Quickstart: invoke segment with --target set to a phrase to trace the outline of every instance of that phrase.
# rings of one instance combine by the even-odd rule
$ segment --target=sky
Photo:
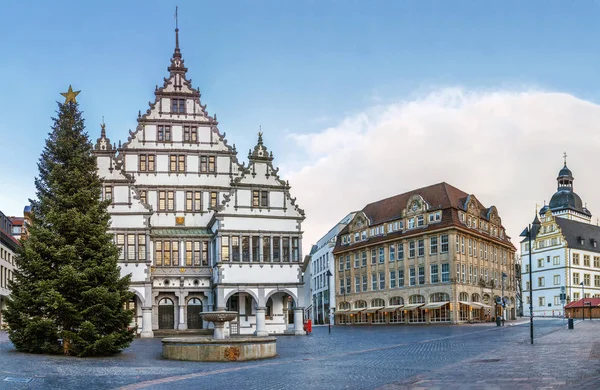
[[[92,141],[98,137],[103,117],[112,141],[125,140],[129,129],[135,129],[138,110],[146,111],[156,84],[161,85],[174,47],[174,10],[179,5],[180,46],[194,86],[200,89],[209,114],[218,116],[219,128],[239,150],[241,158],[255,143],[259,126],[283,178],[289,180],[298,205],[306,211],[303,242],[305,251],[349,212],[380,199],[444,180],[475,196],[486,206],[496,205],[508,233],[516,244],[523,227],[532,220],[536,205],[548,201],[556,189],[556,176],[561,167],[565,150],[575,178],[574,188],[595,215],[600,216],[600,180],[596,180],[600,157],[600,2],[566,0],[481,2],[452,0],[422,1],[196,1],[130,1],[76,2],[59,0],[54,2],[31,1],[7,2],[0,7],[6,17],[0,25],[0,173],[0,208],[6,215],[20,215],[29,198],[35,197],[33,181],[37,173],[37,162],[59,101],[70,84],[82,93],[77,97]]]

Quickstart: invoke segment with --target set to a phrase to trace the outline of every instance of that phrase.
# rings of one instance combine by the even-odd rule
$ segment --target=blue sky
[[[259,124],[265,133],[266,145],[275,152],[276,164],[298,169],[308,156],[285,135],[320,132],[369,107],[410,100],[441,87],[458,86],[480,91],[529,88],[565,92],[593,102],[600,102],[600,3],[596,1],[341,1],[104,1],[100,2],[42,1],[5,2],[1,11],[7,17],[0,26],[0,71],[3,89],[0,99],[0,184],[12,187],[12,204],[0,206],[8,214],[19,214],[27,197],[33,196],[33,179],[37,172],[36,164],[60,96],[71,85],[82,92],[78,97],[92,139],[97,138],[102,115],[105,119],[109,138],[126,140],[127,130],[135,128],[138,110],[146,111],[156,84],[162,84],[174,45],[174,5],[179,4],[180,46],[194,86],[201,88],[202,100],[211,115],[217,112],[221,130],[246,158],[246,151],[254,145]]]

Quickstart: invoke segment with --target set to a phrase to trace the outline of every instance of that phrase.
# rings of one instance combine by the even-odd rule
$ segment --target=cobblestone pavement
[[[161,358],[161,344],[159,339],[138,339],[123,353],[113,357],[80,359],[60,356],[30,355],[16,352],[0,331],[0,389],[136,389],[279,389],[352,389],[457,388],[478,389],[509,388],[567,388],[600,389],[600,321],[577,322],[574,330],[566,330],[562,320],[539,320],[535,321],[535,345],[529,345],[529,328],[527,323],[497,327],[493,324],[450,326],[394,326],[334,327],[330,336],[327,327],[317,327],[310,337],[278,337],[278,359],[239,363],[206,363],[169,361]]]

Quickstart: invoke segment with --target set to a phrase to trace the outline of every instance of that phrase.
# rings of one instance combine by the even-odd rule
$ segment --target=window
[[[403,287],[404,285],[404,270],[398,270],[398,274],[397,285],[399,287]]]
[[[466,280],[466,264],[462,264],[461,266],[462,272],[462,279],[461,277],[462,282],[465,282]]]
[[[125,256],[125,234],[117,234],[116,237],[116,243],[117,247],[119,250],[119,260],[124,260]]]
[[[230,259],[229,246],[229,237],[227,236],[222,236],[221,239],[221,261],[229,261]]]
[[[127,260],[133,261],[136,257],[136,251],[135,253],[136,245],[136,235],[134,234],[128,234],[127,237]]]
[[[297,237],[292,237],[291,241],[292,243],[292,262],[299,262],[299,253],[300,255],[299,248],[299,238]]]
[[[216,172],[216,157],[214,156],[210,156],[202,155],[204,156],[200,156],[200,172],[203,173],[212,173]]]
[[[344,269],[344,258],[342,255],[339,259],[339,271],[343,271]]]
[[[397,258],[399,261],[403,260],[404,256],[404,254],[403,243],[398,243],[397,246],[398,251]]]
[[[358,253],[354,253],[354,268],[359,268],[360,264],[359,254]]]
[[[419,215],[418,217],[417,215],[417,227],[420,227],[424,225],[424,219],[423,215]]]
[[[477,241],[475,240],[473,240],[473,255],[476,259],[477,255]]]
[[[390,288],[395,288],[396,286],[396,272],[395,270],[391,270],[390,273]]]
[[[469,239],[468,242],[468,252],[469,256],[472,256],[473,251],[472,250],[472,239]]]
[[[377,250],[379,250],[379,263],[381,264],[385,263],[385,258],[384,249],[385,248],[381,247]]]
[[[596,268],[600,268],[600,257],[598,256],[594,256],[593,262],[593,266]]]
[[[600,287],[600,275],[595,275],[594,278],[594,286],[596,287]]]
[[[102,201],[108,201],[110,200],[112,204],[113,196],[113,187],[111,186],[106,186],[102,189],[104,190],[103,197]]]
[[[539,306],[545,306],[545,297],[540,297],[538,298],[539,302]]]
[[[184,113],[186,112],[185,107],[185,99],[173,98],[171,100],[171,113]]]
[[[186,191],[186,198],[185,211],[190,212],[201,212],[202,210],[202,201],[201,203],[202,196],[202,192],[200,191]]]
[[[465,254],[465,240],[464,236],[459,237],[461,238],[461,253],[464,254]]]
[[[410,241],[409,244],[409,258],[414,258],[415,256],[415,243],[414,241]]]
[[[418,255],[419,257],[423,257],[425,254],[424,243],[424,239],[420,239],[419,241],[418,239]]]
[[[340,294],[345,294],[344,281],[344,279],[340,279],[339,282],[340,290]]]
[[[591,278],[590,274],[584,274],[584,279],[583,281],[585,286],[590,286],[591,282]]]
[[[441,235],[440,239],[441,243],[441,253],[447,253],[449,250],[449,240],[448,235]]]
[[[544,287],[545,285],[545,278],[543,277],[538,277],[538,287]]]
[[[538,259],[538,268],[543,268],[544,266],[544,259],[542,258],[543,259]]]
[[[430,240],[430,254],[432,254],[433,255],[438,253],[438,238],[436,237],[431,237]]]
[[[474,267],[473,272],[473,283],[477,283],[478,281],[478,268],[476,267]]]
[[[391,244],[393,245],[389,245],[388,249],[389,253],[389,260],[390,262],[394,262],[395,260],[395,245]]]
[[[574,265],[580,265],[579,256],[579,254],[575,253],[574,252],[572,259],[573,266]]]
[[[352,290],[351,289],[351,280],[350,278],[346,278],[346,286],[347,290],[346,293],[350,294]]]
[[[210,206],[211,208],[215,208],[217,207],[218,199],[218,192],[214,192],[214,191],[210,193]]]
[[[580,274],[578,273],[573,273],[573,284],[577,285],[578,284],[580,283]]]
[[[157,126],[157,137],[158,141],[165,142],[171,142],[171,126],[168,126],[161,125]]]
[[[372,290],[375,291],[377,290],[377,277],[375,273],[373,273],[372,276]]]
[[[166,191],[162,190],[164,191],[158,191],[158,210],[161,211],[174,211],[175,206],[174,205],[174,198],[175,192],[173,191]]]
[[[379,275],[379,288],[380,290],[384,290],[385,288],[385,274],[384,272],[380,272]]]
[[[582,264],[586,267],[590,267],[590,256],[588,255],[584,255],[584,264]]]
[[[414,222],[415,224],[414,218],[410,218],[408,221],[408,229],[413,229],[414,227]]]
[[[281,251],[280,245],[280,241],[279,237],[274,237],[272,241],[273,253],[273,261],[276,262],[280,262],[280,249]]]
[[[170,241],[166,240],[164,241],[155,241],[155,266],[179,266],[179,241]]]
[[[185,155],[169,155],[170,159],[169,170],[171,172],[181,172],[181,173],[185,172],[185,166],[186,160]]]
[[[350,254],[346,255],[346,269],[350,269],[351,267],[350,259],[350,255],[348,255]]]
[[[362,259],[362,267],[366,267],[367,265],[367,253],[366,251],[362,251],[362,255],[361,253]]]
[[[575,301],[580,299],[580,293],[578,292],[574,292],[573,294],[573,298]]]
[[[371,264],[376,264],[376,251],[375,249],[371,249]]]
[[[360,290],[361,284],[361,280],[360,276],[355,276],[355,292],[359,292]]]
[[[367,234],[366,230],[365,230],[361,232],[361,238],[363,241],[367,239]]]
[[[186,250],[185,265],[188,266],[201,266],[199,265],[208,266],[208,242],[194,241],[186,241]]]
[[[554,256],[553,259],[553,265],[560,265],[560,256]]]
[[[416,283],[416,271],[414,267],[413,267],[409,269],[409,282],[410,286],[414,286]]]
[[[439,282],[438,269],[438,265],[436,264],[432,264],[430,267],[430,278],[431,283],[437,283]]]
[[[268,207],[269,203],[269,195],[268,191],[258,190],[254,190],[252,191],[253,195],[253,201],[252,203],[253,207]]]
[[[143,154],[139,155],[139,171],[142,172],[154,172],[155,170],[155,155],[151,154]]]
[[[554,285],[560,285],[560,275],[554,275],[553,280],[554,278]]]
[[[368,283],[367,276],[366,274],[362,276],[362,291],[364,292],[368,290]]]
[[[449,282],[450,278],[449,279],[450,269],[449,263],[445,263],[443,264],[442,265],[442,282]]]
[[[198,141],[197,131],[197,127],[195,126],[184,126],[184,133],[183,142],[190,143],[197,143]]]

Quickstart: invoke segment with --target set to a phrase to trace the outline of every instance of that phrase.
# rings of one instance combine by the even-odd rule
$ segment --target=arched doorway
[[[162,298],[158,303],[159,325],[159,329],[174,329],[175,320],[174,311],[174,304],[172,300],[168,298]]]
[[[200,314],[203,310],[202,301],[198,298],[190,298],[187,304],[187,319],[188,329],[202,329],[203,327],[202,318],[201,320]]]

